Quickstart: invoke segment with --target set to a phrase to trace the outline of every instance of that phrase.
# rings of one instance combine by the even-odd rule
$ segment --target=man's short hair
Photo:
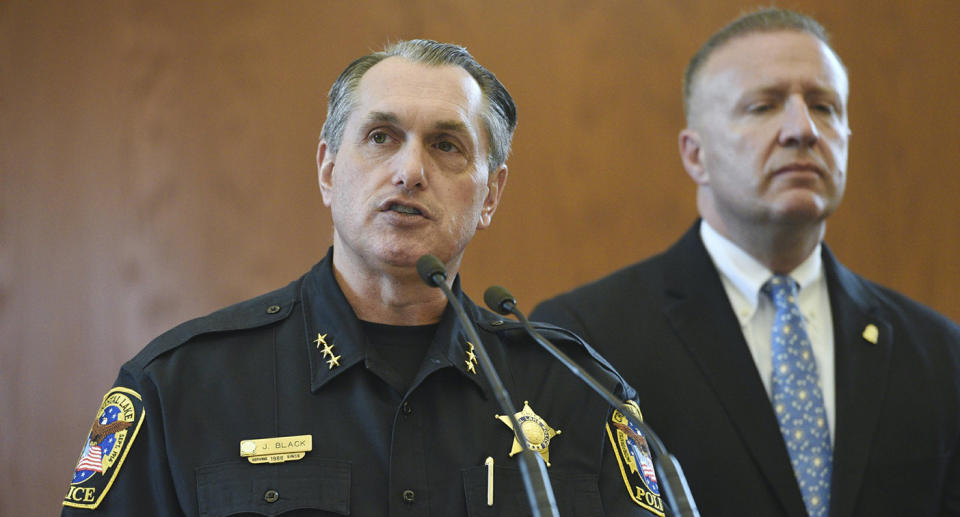
[[[504,164],[509,154],[512,138],[517,122],[516,106],[511,96],[494,74],[478,63],[474,57],[462,46],[428,40],[414,39],[395,43],[378,52],[371,53],[354,61],[342,72],[329,91],[327,117],[320,136],[325,139],[331,152],[335,153],[339,150],[347,121],[356,104],[356,90],[363,75],[376,64],[389,57],[401,57],[414,62],[432,66],[454,65],[463,68],[477,81],[483,94],[485,106],[482,115],[482,119],[488,142],[487,158],[490,172],[494,171]]]
[[[839,57],[830,44],[830,39],[824,27],[814,19],[806,15],[794,11],[778,8],[765,8],[742,15],[712,35],[691,59],[685,71],[683,83],[683,97],[684,111],[688,121],[691,113],[691,99],[694,83],[700,70],[713,52],[732,39],[754,33],[761,32],[770,32],[782,30],[794,30],[808,33],[816,37],[829,47],[833,53]]]

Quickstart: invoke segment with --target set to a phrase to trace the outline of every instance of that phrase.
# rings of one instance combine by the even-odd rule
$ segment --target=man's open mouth
[[[418,209],[408,206],[396,203],[394,203],[389,206],[388,210],[396,212],[405,214],[418,215],[423,215]]]

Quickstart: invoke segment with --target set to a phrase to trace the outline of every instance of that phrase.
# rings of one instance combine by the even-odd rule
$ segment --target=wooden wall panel
[[[695,219],[694,192],[677,159],[676,134],[681,126],[680,77],[687,59],[710,33],[751,4],[728,0],[563,2],[385,1],[351,2],[176,2],[3,2],[0,12],[0,415],[0,515],[49,515],[56,512],[94,410],[122,363],[154,336],[178,322],[281,285],[303,273],[330,245],[330,222],[316,192],[314,154],[329,85],[348,61],[391,40],[420,36],[463,43],[501,78],[518,102],[520,119],[505,197],[493,227],[477,236],[464,263],[464,286],[477,300],[492,282],[510,286],[528,311],[537,301],[664,249]],[[814,0],[787,4],[819,17],[835,35],[835,44],[850,71],[852,87],[850,180],[845,203],[829,225],[828,242],[851,267],[960,319],[960,268],[957,264],[960,183],[956,85],[960,83],[955,7],[951,0],[855,3]]]

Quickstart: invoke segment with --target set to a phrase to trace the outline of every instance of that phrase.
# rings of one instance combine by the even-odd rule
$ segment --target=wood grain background
[[[517,100],[520,116],[506,193],[492,228],[475,238],[464,262],[464,287],[477,300],[492,282],[510,286],[528,311],[537,301],[657,252],[672,243],[695,219],[694,188],[680,166],[675,137],[682,124],[680,85],[685,62],[710,33],[753,4],[729,0],[617,1],[374,1],[176,2],[0,2],[0,477],[0,515],[50,515],[57,512],[94,412],[121,364],[157,334],[183,320],[285,284],[309,268],[331,243],[331,225],[316,188],[314,157],[328,87],[349,61],[392,40],[421,37],[461,43],[500,77]],[[779,3],[817,16],[829,29],[851,75],[851,151],[847,197],[828,227],[827,243],[854,269],[960,320],[960,231],[960,155],[957,3],[947,0],[841,2],[812,0]]]

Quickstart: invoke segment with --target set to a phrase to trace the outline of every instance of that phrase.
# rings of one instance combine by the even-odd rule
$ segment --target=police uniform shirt
[[[495,416],[501,412],[451,309],[446,309],[406,394],[391,388],[392,366],[371,351],[361,325],[332,275],[332,250],[310,272],[284,288],[180,325],[155,340],[122,368],[114,388],[105,396],[64,499],[63,515],[288,515],[432,516],[528,515],[530,511],[513,450],[512,430]],[[477,307],[459,290],[459,280],[453,287],[474,323],[518,411],[528,411],[525,425],[544,431],[536,440],[550,465],[548,471],[561,516],[662,515],[663,506],[644,441],[597,395],[522,332],[518,325]],[[636,395],[608,365],[570,332],[544,327],[545,335],[619,396],[632,399]],[[241,441],[276,438],[277,451],[302,449],[304,437],[311,439],[313,448],[286,461],[253,463],[241,455]]]

